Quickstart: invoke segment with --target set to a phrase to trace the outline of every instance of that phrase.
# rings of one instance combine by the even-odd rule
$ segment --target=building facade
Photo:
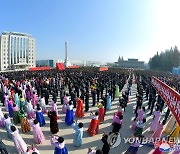
[[[6,70],[21,69],[26,69],[30,67],[35,67],[36,65],[36,57],[35,55],[36,51],[35,46],[36,48],[36,43],[34,38],[31,35],[23,33],[15,32],[3,32],[1,36],[0,37],[0,60],[1,58],[0,66],[0,70],[2,71]]]
[[[115,62],[115,67],[131,68],[141,69],[145,69],[145,66],[144,61],[138,61],[138,59],[135,59],[131,58],[133,59],[124,60],[124,59],[119,57],[118,62]]]
[[[64,61],[63,60],[49,59],[50,60],[46,59],[48,60],[36,60],[36,66],[38,67],[45,66],[49,66],[53,68],[57,67],[56,66],[56,63],[63,63]]]

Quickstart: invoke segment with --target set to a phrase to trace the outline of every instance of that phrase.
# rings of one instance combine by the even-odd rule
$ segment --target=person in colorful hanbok
[[[93,136],[97,134],[98,134],[99,128],[98,111],[97,113],[96,111],[94,115],[91,111],[90,116],[91,120],[92,119],[90,123],[89,127],[87,131],[91,136]]]
[[[68,151],[66,147],[64,142],[64,138],[62,137],[57,137],[52,135],[51,138],[50,143],[51,141],[51,145],[53,145],[55,147],[54,154],[68,154]]]
[[[34,110],[32,105],[30,101],[27,101],[26,109],[27,113],[27,117],[30,119],[35,118],[35,110]]]
[[[45,120],[43,115],[42,110],[39,104],[37,104],[36,117],[36,118],[40,124],[40,126],[46,125],[45,124]]]
[[[13,100],[12,102],[11,98],[9,98],[8,105],[9,116],[12,118],[13,116]]]
[[[65,113],[66,113],[67,109],[66,107],[69,103],[70,99],[69,101],[69,98],[67,93],[64,97],[64,102],[63,100],[64,103],[62,107],[62,112]]]
[[[81,97],[76,99],[77,104],[77,108],[75,114],[76,116],[80,118],[83,117],[84,117],[84,110],[83,103],[83,99]]]
[[[16,104],[13,104],[13,124],[17,124],[20,123],[20,119],[18,114],[18,110],[19,110]]]
[[[50,130],[52,134],[57,134],[55,133],[59,132],[59,130],[57,120],[58,119],[57,116],[56,111],[50,111],[48,112],[48,116],[50,119]]]
[[[26,144],[20,135],[18,130],[15,126],[11,126],[11,129],[12,133],[11,131],[13,141],[15,145],[16,149],[19,154],[24,154],[25,153],[27,149],[27,145]]]
[[[111,97],[109,93],[107,93],[107,110],[110,110],[111,108]]]
[[[40,106],[42,109],[42,113],[44,113],[42,114],[47,113],[46,107],[45,100],[43,96],[41,96],[40,102]]]
[[[112,132],[114,133],[118,133],[121,128],[122,125],[123,115],[121,115],[117,116],[116,112],[113,117],[113,127]]]
[[[98,109],[99,107],[98,114],[99,116],[98,117],[99,123],[103,123],[104,121],[104,112],[105,110],[104,109],[103,102],[99,103],[97,105]]]
[[[75,146],[80,147],[82,144],[83,130],[83,123],[79,122],[81,123],[77,123],[77,121],[73,123],[72,126],[75,131],[73,143]]]
[[[42,144],[45,140],[44,134],[43,133],[40,127],[39,123],[37,119],[36,118],[33,122],[32,120],[28,123],[30,123],[30,125],[33,129],[33,135],[35,143],[40,144]]]
[[[52,100],[51,105],[51,111],[55,111],[56,113],[57,118],[59,119],[60,117],[59,118],[58,110],[56,102]]]
[[[33,108],[35,108],[37,105],[37,97],[35,92],[33,92],[32,99]]]
[[[67,125],[71,125],[73,123],[74,119],[74,114],[72,102],[71,100],[68,105],[66,105],[67,110],[66,113],[65,122]]]
[[[5,93],[4,98],[5,106],[7,112],[8,110],[8,103],[9,97],[7,93]]]
[[[23,110],[20,110],[18,113],[20,118],[21,128],[22,132],[26,133],[30,131],[31,129],[29,123]]]
[[[157,126],[159,122],[161,114],[158,108],[157,108],[155,112],[154,113],[154,118],[152,123],[150,127],[150,131],[153,132],[155,132],[157,130]]]
[[[20,110],[21,107],[19,97],[17,92],[15,92],[14,96],[15,102]]]
[[[4,121],[6,130],[9,138],[12,138],[11,132],[10,128],[12,125],[10,117],[6,114],[4,116]]]
[[[0,108],[0,126],[4,127],[5,126],[4,121],[4,117],[1,106]]]

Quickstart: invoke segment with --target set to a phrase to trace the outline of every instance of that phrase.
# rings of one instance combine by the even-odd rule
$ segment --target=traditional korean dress
[[[49,113],[48,111],[48,116],[50,119],[50,130],[52,134],[57,134],[55,133],[59,132],[59,130],[57,120],[58,119],[57,116],[55,116],[52,112],[54,111],[50,111]]]
[[[10,127],[12,126],[11,120],[9,116],[7,119],[4,119],[5,125],[6,130],[9,138],[12,138],[11,131]]]
[[[4,98],[5,106],[7,112],[8,110],[8,97],[9,99],[8,95],[5,95]]]
[[[34,110],[32,105],[31,102],[27,102],[26,108],[27,112],[27,117],[30,119],[35,118],[35,110]]]
[[[157,129],[153,134],[151,138],[154,138],[152,139],[156,140],[156,138],[160,138],[162,134],[163,130],[163,124],[161,124],[159,123],[157,127]]]
[[[51,145],[53,145],[55,147],[54,154],[68,154],[68,151],[66,147],[64,142],[62,143],[60,143],[57,141],[58,137],[53,137],[52,139],[51,137],[50,143],[51,141]]]
[[[122,119],[118,119],[120,118],[115,114],[113,117],[113,128],[112,132],[114,133],[118,133],[121,128],[122,124]]]
[[[115,85],[115,97],[118,98],[119,98],[119,86],[117,85]]]
[[[69,103],[66,107],[67,109],[66,113],[65,122],[68,126],[69,125],[73,124],[74,118],[74,116],[73,105],[69,105]]]
[[[26,133],[30,131],[31,129],[28,121],[26,117],[25,113],[21,113],[19,110],[18,114],[19,114],[21,126],[22,132]]]
[[[4,117],[1,106],[0,108],[0,126],[4,127],[5,126],[4,121]]]
[[[15,102],[20,110],[21,107],[19,98],[18,93],[15,93],[14,96]]]
[[[79,128],[78,125],[78,123],[73,123],[72,126],[75,131],[73,143],[75,146],[80,147],[82,144],[83,130],[83,128]]]
[[[13,107],[13,122],[15,125],[19,123],[20,123],[20,119],[18,113],[18,107],[16,106],[17,107]]]
[[[43,133],[40,127],[39,123],[35,124],[31,121],[30,120],[30,125],[33,129],[33,135],[35,143],[40,144],[42,144],[45,140],[44,134]]]
[[[92,119],[88,129],[87,132],[92,136],[96,135],[97,133],[98,135],[99,127],[99,123],[98,116],[90,115],[91,120]]]
[[[11,99],[9,102],[8,100],[8,107],[9,115],[12,119],[13,115],[13,103]]]
[[[32,97],[32,102],[34,109],[37,105],[37,98],[36,94],[33,94]]]
[[[100,103],[97,105],[99,109],[98,112],[98,117],[99,123],[103,123],[104,121],[104,113],[105,111],[103,105]]]
[[[58,119],[59,119],[59,117],[57,105],[53,100],[51,103],[51,111],[55,111]]]
[[[42,111],[43,115],[45,113],[47,113],[45,101],[44,96],[42,99],[41,97],[40,104],[41,109],[42,107]]]
[[[75,114],[76,116],[82,118],[80,117],[84,117],[84,113],[83,100],[79,98],[77,98],[76,102],[77,100],[77,108]]]
[[[107,108],[106,106],[107,110],[109,110],[111,109],[111,97],[108,92],[107,97]]]
[[[138,109],[137,112],[138,115],[137,118],[138,121],[142,121],[143,120],[144,112],[142,109]]]
[[[66,113],[67,110],[66,105],[68,105],[69,101],[69,97],[65,96],[64,97],[64,103],[62,107],[62,112],[65,113]]]
[[[26,144],[20,135],[18,129],[16,131],[12,132],[11,131],[13,141],[15,145],[16,149],[17,150],[19,154],[24,154],[25,153],[27,149],[27,145]]]
[[[37,110],[36,113],[36,118],[38,121],[40,125],[41,126],[45,125],[45,120],[43,115],[42,110]]]
[[[160,115],[161,115],[160,111],[155,111],[154,113],[154,117],[155,116],[153,121],[150,127],[150,131],[155,132],[157,129],[158,124],[160,119]]]

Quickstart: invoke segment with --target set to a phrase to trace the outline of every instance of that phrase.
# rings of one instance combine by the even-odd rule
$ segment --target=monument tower
[[[66,68],[71,65],[68,58],[68,43],[69,42],[65,41],[65,60],[64,64]]]

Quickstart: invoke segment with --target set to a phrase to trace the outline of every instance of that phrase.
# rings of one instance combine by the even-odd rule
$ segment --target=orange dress
[[[77,108],[75,114],[77,117],[84,117],[84,111],[83,104],[83,100],[79,98],[77,98],[76,102],[77,100]]]
[[[87,132],[92,136],[96,135],[97,133],[98,135],[99,127],[99,123],[98,116],[94,117],[93,117],[90,124],[88,129]]]

